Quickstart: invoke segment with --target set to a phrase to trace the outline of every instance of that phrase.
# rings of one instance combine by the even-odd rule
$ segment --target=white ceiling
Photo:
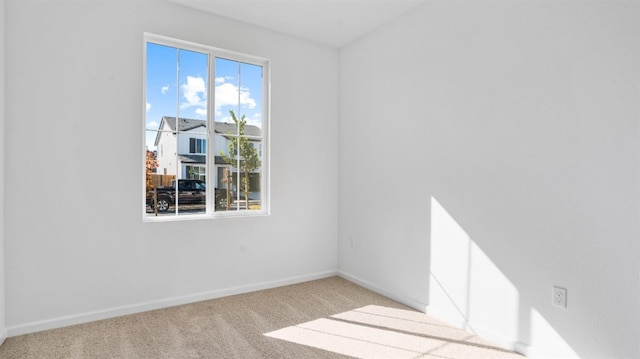
[[[339,48],[397,17],[412,8],[424,2],[425,0],[276,0],[168,0],[168,1],[235,20],[255,25]]]

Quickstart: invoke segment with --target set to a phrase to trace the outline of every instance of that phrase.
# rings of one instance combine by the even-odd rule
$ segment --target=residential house
[[[176,117],[164,116],[161,120],[154,144],[156,148],[158,165],[156,173],[167,175],[174,175],[181,179],[205,179],[207,161],[206,120],[179,118],[176,126]],[[216,177],[216,188],[226,188],[227,172],[234,178],[231,189],[237,191],[237,180],[238,176],[237,169],[223,159],[222,153],[229,158],[229,151],[230,139],[225,135],[237,133],[237,127],[234,123],[216,122],[214,126],[214,167],[212,175]],[[262,142],[253,138],[262,136],[262,130],[257,126],[246,124],[245,129],[245,135],[251,136],[249,143],[257,149],[260,157]],[[259,173],[257,171],[250,174],[250,181],[251,195],[256,196],[260,189]]]

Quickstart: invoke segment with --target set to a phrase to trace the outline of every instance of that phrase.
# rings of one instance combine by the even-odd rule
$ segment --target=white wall
[[[638,343],[640,283],[638,260],[640,256],[639,87],[639,4],[632,2],[482,2],[429,2],[341,50],[339,270],[347,276],[498,341],[538,357],[630,358],[640,355]],[[568,307],[564,309],[551,305],[552,285],[568,288]]]
[[[10,335],[102,317],[334,274],[337,267],[338,151],[338,51],[166,3],[146,1],[8,1],[6,8],[6,86],[6,172],[6,221],[6,322]],[[143,223],[140,203],[143,180],[141,117],[143,113],[142,84],[143,35],[145,31],[270,58],[272,78],[271,217],[186,221],[170,223]]]
[[[5,113],[4,89],[5,85],[4,74],[5,53],[4,49],[5,45],[5,33],[4,29],[5,19],[5,0],[0,0],[0,17],[1,21],[0,30],[0,345],[6,337],[5,318],[5,271],[4,238],[5,234],[4,215],[4,206],[5,202],[4,197],[4,177],[5,147],[4,143],[5,129]]]

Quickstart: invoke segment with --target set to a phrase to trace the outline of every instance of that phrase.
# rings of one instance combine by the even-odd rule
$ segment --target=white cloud
[[[159,124],[159,123],[155,121],[151,121],[147,123],[147,128],[149,129],[153,129],[158,128]]]
[[[162,87],[161,89],[161,93],[163,94],[167,94],[166,93],[169,89],[170,85],[168,83],[167,85]]]
[[[246,118],[248,126],[249,125],[253,125],[261,128],[262,120],[260,112],[253,115],[253,116]]]
[[[187,76],[187,83],[182,85],[183,96],[186,102],[181,103],[180,108],[185,109],[191,107],[199,107],[195,110],[198,114],[203,112],[206,113],[206,88],[204,79],[201,77],[197,77]]]
[[[234,77],[230,76],[226,76],[222,77],[219,77],[215,78],[215,83],[216,85],[224,83],[228,81],[234,80]]]
[[[151,104],[147,102],[146,105],[146,112],[149,112],[152,106]]]
[[[241,105],[248,107],[250,109],[256,108],[256,102],[251,96],[250,92],[246,88],[242,88],[238,91],[238,87],[233,84],[229,83],[221,83],[215,87],[216,107],[216,113],[219,113],[222,106],[231,105],[237,105],[239,100]]]
[[[227,77],[217,77],[215,81],[216,114],[221,114],[220,108],[224,106],[237,105],[239,100],[241,106],[251,109],[255,108],[257,105],[248,88],[239,88],[232,83],[225,82],[231,79]],[[194,111],[198,116],[206,116],[207,112],[206,102],[207,90],[205,80],[201,77],[197,77],[187,76],[187,82],[181,85],[183,96],[185,101],[180,104],[180,108],[184,109],[192,107],[196,107]],[[260,123],[260,118],[248,119],[248,123]]]

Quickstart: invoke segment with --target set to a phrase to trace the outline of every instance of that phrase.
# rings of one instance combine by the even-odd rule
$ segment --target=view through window
[[[145,34],[145,128],[144,169],[145,175],[144,196],[145,218],[198,215],[226,216],[268,213],[267,172],[268,70],[266,60],[187,42]]]

